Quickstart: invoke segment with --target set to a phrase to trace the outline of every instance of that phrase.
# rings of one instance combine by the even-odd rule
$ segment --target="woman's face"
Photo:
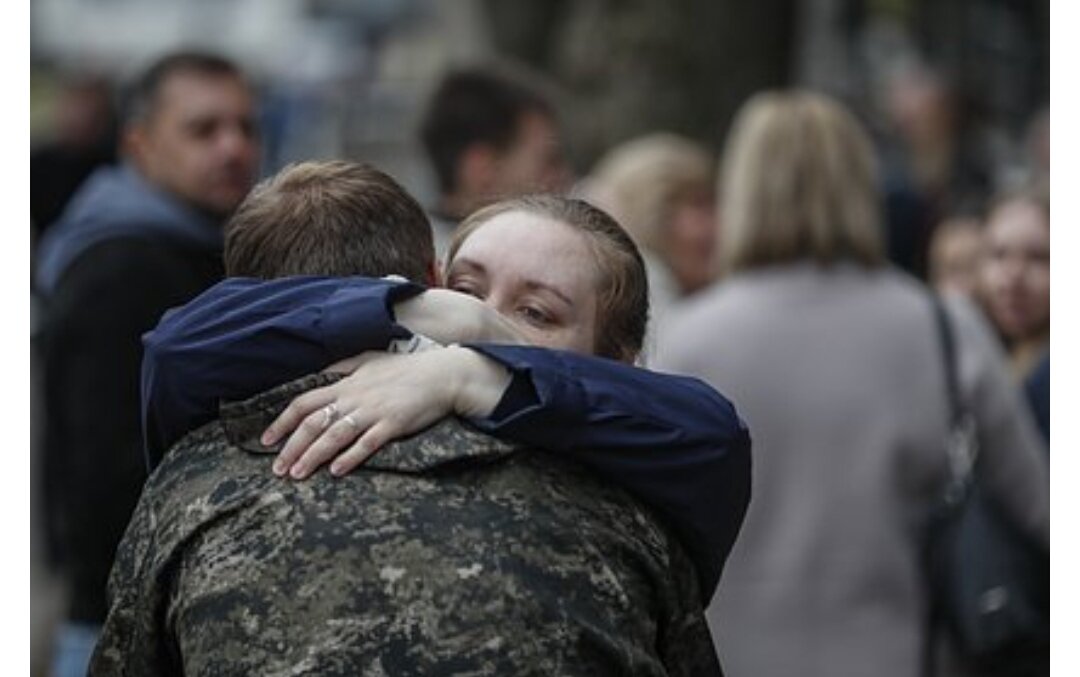
[[[683,197],[674,204],[668,226],[668,264],[677,279],[684,294],[691,294],[710,284],[714,278],[713,262],[717,240],[717,223],[715,199],[711,194],[690,194]]]
[[[1050,311],[1049,223],[1042,209],[1028,202],[1016,201],[1001,206],[991,215],[986,232],[986,251],[980,277],[983,298],[992,320],[1005,337],[1011,340],[1021,340],[1038,335],[1048,327]]]
[[[531,344],[593,355],[596,344],[597,283],[598,271],[592,252],[583,234],[556,220],[523,211],[511,211],[496,215],[473,231],[461,244],[449,266],[446,281],[447,288],[475,296],[512,321]]]

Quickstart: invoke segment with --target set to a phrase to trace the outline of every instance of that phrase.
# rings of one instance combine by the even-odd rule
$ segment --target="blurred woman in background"
[[[797,91],[755,95],[738,114],[725,153],[720,195],[724,224],[719,245],[726,279],[673,313],[657,354],[657,368],[698,376],[729,395],[746,419],[754,438],[753,500],[708,616],[720,657],[730,675],[866,675],[914,677],[919,672],[925,602],[918,548],[927,510],[946,481],[947,404],[942,352],[928,288],[885,264],[875,160],[869,139],[851,113],[823,95]],[[1049,516],[1047,470],[1033,425],[1009,379],[996,343],[972,306],[954,298],[947,307],[957,340],[962,394],[978,422],[981,454],[978,471],[990,494],[1025,531],[1048,543]]]
[[[979,272],[978,294],[983,307],[1002,340],[1007,351],[1014,376],[1019,380],[1026,378],[1049,348],[1050,308],[1050,213],[1048,188],[1043,184],[1006,192],[994,201],[988,215],[982,263]]]
[[[629,233],[641,251],[649,278],[651,315],[649,349],[669,309],[685,297],[705,287],[715,279],[714,260],[717,231],[715,200],[715,163],[705,149],[689,139],[667,132],[657,132],[629,140],[609,151],[598,163],[583,184],[583,197],[611,214]]]
[[[929,282],[939,293],[958,293],[973,298],[977,289],[983,245],[982,222],[975,216],[958,216],[944,220],[936,226],[930,240],[929,255]]]

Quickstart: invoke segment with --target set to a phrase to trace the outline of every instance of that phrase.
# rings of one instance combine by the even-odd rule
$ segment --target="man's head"
[[[434,283],[434,248],[431,228],[423,209],[393,178],[369,166],[344,161],[303,162],[290,165],[255,187],[225,226],[225,274],[268,279],[291,275],[368,276],[402,275],[421,284]]]
[[[241,71],[232,63],[216,55],[198,52],[177,52],[159,59],[135,83],[130,95],[123,141],[125,151],[140,173],[153,183],[189,203],[216,216],[225,216],[239,204],[253,184],[257,172],[259,149],[255,119],[254,96]]]
[[[540,94],[507,77],[479,70],[464,70],[449,74],[441,83],[430,101],[422,122],[421,139],[435,170],[444,209],[457,218],[497,200],[529,193],[559,192],[568,188],[570,177],[561,146],[560,134],[554,110]]]

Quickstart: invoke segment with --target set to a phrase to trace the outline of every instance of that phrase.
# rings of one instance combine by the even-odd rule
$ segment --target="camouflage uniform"
[[[296,394],[333,378],[312,375],[240,403],[223,406],[221,419],[184,437],[149,480],[120,548],[110,581],[110,612],[91,666],[91,675],[429,675],[604,675],[719,674],[719,668],[703,614],[693,565],[668,531],[638,502],[568,461],[506,444],[448,418],[422,434],[390,445],[350,476],[336,479],[323,470],[303,483],[277,478],[257,436]]]

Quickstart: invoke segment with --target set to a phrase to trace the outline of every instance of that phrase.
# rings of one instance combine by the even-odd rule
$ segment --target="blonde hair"
[[[714,191],[715,176],[714,161],[702,147],[686,138],[669,132],[657,132],[633,139],[615,147],[598,162],[586,183],[587,198],[613,215],[640,246],[666,256],[667,239],[664,227],[675,204],[686,196],[701,193],[710,194]]]
[[[853,115],[838,103],[823,95],[804,91],[758,93],[737,114],[725,152],[720,187],[724,226],[721,233],[721,263],[726,272],[809,259],[827,264],[849,259],[873,268],[884,263],[880,197],[876,183],[875,157],[871,142]]]
[[[566,225],[584,235],[593,252],[598,273],[596,287],[598,298],[596,320],[598,330],[594,350],[598,356],[633,363],[642,350],[649,311],[648,284],[643,260],[633,240],[610,215],[582,200],[548,195],[534,195],[504,200],[480,209],[469,216],[454,231],[444,265],[444,279],[449,278],[449,268],[465,240],[485,223],[501,214],[518,211],[543,217]]]

